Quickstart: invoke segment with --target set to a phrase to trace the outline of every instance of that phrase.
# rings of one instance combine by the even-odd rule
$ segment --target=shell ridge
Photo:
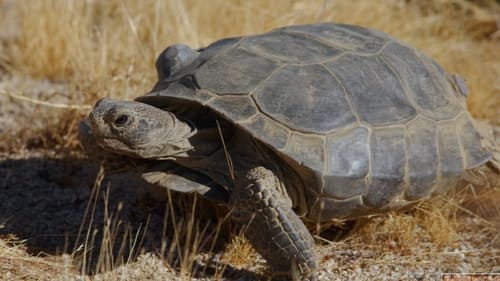
[[[412,95],[409,94],[410,90],[406,84],[401,78],[398,72],[397,72],[392,64],[386,60],[383,54],[379,54],[378,57],[389,69],[392,73],[398,80],[403,90],[405,97],[409,100],[410,104],[414,107],[418,114],[416,115],[421,114],[422,110],[422,109],[416,102]],[[409,120],[408,123],[409,123],[413,120]]]
[[[347,89],[343,83],[337,75],[329,68],[322,64],[319,64],[325,69],[326,69],[339,84],[342,88],[344,93],[345,98],[358,123],[361,122],[362,119],[361,119],[357,110],[354,106],[353,102],[352,102],[351,98]]]

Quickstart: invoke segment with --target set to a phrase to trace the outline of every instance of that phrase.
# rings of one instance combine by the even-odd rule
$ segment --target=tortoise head
[[[192,147],[187,139],[195,133],[194,129],[186,123],[180,120],[172,113],[143,103],[132,101],[115,100],[105,98],[98,101],[89,115],[88,120],[92,135],[99,146],[108,151],[115,153],[139,158],[162,159],[174,157],[192,149]]]

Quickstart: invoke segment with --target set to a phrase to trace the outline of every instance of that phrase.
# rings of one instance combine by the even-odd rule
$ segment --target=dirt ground
[[[331,21],[363,25],[384,31],[414,45],[433,57],[449,71],[464,76],[471,92],[467,105],[475,118],[500,126],[500,3],[496,1],[434,0],[334,1],[177,1],[62,1],[52,0],[26,1],[0,0],[0,280],[267,280],[267,265],[240,235],[238,229],[224,218],[225,209],[191,196],[172,194],[144,183],[134,172],[142,163],[124,163],[121,159],[108,163],[86,157],[76,137],[78,123],[97,99],[104,96],[131,99],[148,91],[155,82],[154,58],[164,47],[175,42],[183,42],[199,47],[223,37],[263,32],[280,26],[310,22]],[[495,273],[500,277],[500,175],[491,171],[487,176],[488,181],[461,185],[453,192],[424,203],[410,212],[389,214],[329,228],[315,235],[320,267],[316,275],[319,280],[443,280],[446,273]]]

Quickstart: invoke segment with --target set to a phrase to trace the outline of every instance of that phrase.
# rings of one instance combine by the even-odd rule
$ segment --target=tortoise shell
[[[480,138],[465,107],[466,89],[462,80],[456,79],[425,54],[381,32],[356,26],[328,23],[284,27],[264,34],[220,40],[187,56],[192,59],[183,62],[175,71],[161,71],[163,62],[158,59],[157,66],[160,80],[151,92],[136,100],[160,107],[175,99],[195,102],[217,113],[270,147],[300,175],[305,187],[304,193],[309,216],[321,221],[337,218],[352,218],[404,207],[453,186],[465,170],[481,165],[490,158],[490,154],[481,147]],[[183,59],[177,52],[172,58]]]

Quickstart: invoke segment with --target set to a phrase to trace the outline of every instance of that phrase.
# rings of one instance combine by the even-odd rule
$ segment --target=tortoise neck
[[[177,161],[184,163],[194,162],[200,159],[207,158],[215,152],[219,150],[223,147],[218,129],[215,127],[211,128],[204,128],[199,130],[195,129],[195,133],[190,136],[187,140],[192,148],[192,149],[184,153],[180,154],[175,157]]]
[[[211,128],[206,128],[199,130],[196,134],[192,136],[189,140],[194,149],[187,153],[192,157],[196,157],[198,158],[203,157],[207,157],[211,155],[216,151],[220,150],[223,146],[221,141],[221,137],[217,128],[213,127]]]

